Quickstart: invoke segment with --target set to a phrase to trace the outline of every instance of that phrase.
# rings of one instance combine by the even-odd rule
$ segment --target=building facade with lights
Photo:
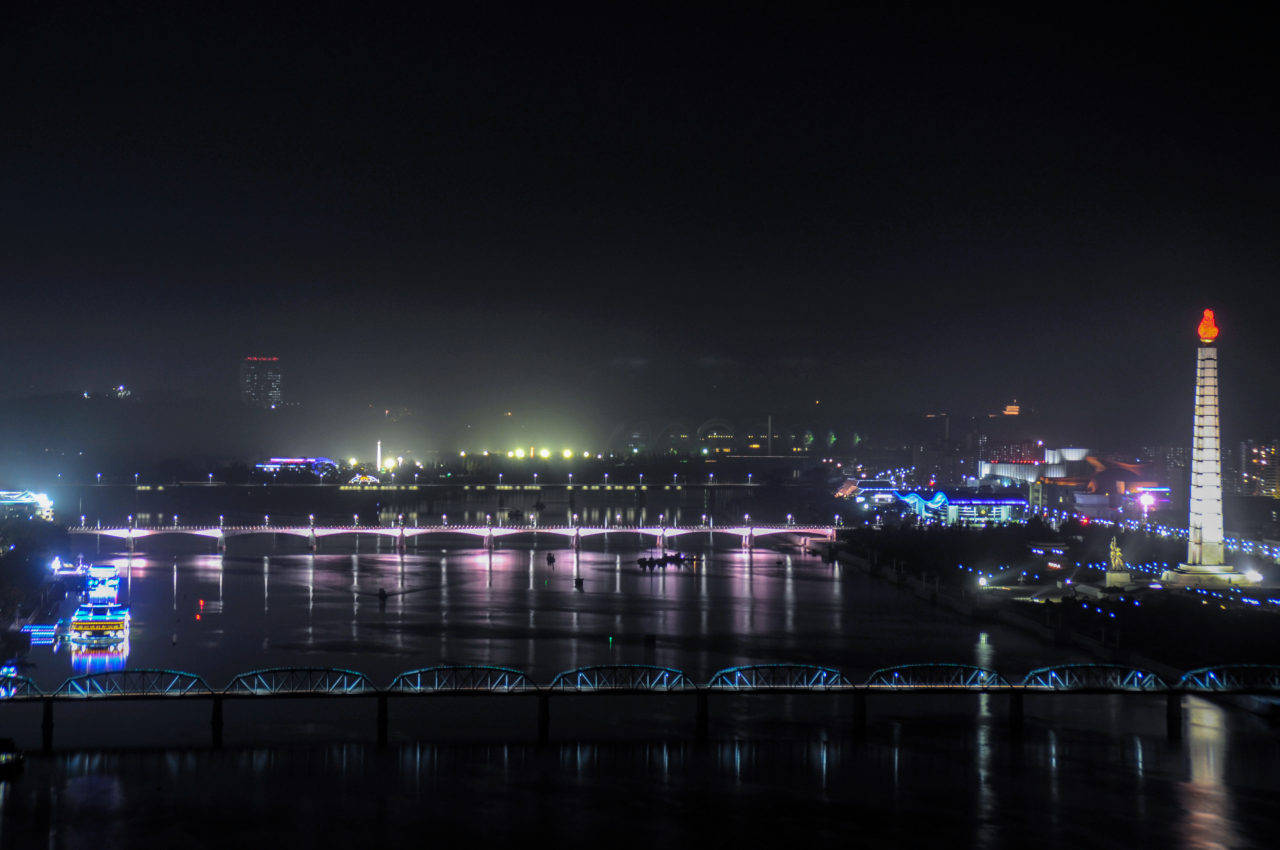
[[[276,409],[282,405],[282,374],[278,356],[249,356],[242,360],[239,367],[239,386],[241,402],[249,406],[265,409]]]

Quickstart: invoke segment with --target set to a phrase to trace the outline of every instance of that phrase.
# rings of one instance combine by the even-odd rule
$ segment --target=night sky
[[[1277,431],[1278,159],[1272,31],[1258,20],[1214,6],[1211,18],[1170,18],[1167,9],[1095,12],[1031,4],[1014,13],[795,6],[595,6],[596,11],[479,5],[468,18],[431,3],[410,12],[352,4],[279,9],[160,4],[64,11],[29,3],[0,30],[3,91],[0,255],[6,368],[0,372],[0,399],[128,382],[143,391],[231,397],[241,355],[281,355],[290,398],[321,413],[353,406],[408,407],[441,432],[514,410],[560,429],[604,437],[622,420],[762,416],[858,421],[882,412],[984,412],[1017,397],[1074,442],[1189,438],[1195,322],[1206,305],[1219,311],[1227,429],[1264,437]]]

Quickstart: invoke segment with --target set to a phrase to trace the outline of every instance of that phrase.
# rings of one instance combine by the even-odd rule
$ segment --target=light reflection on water
[[[713,741],[702,750],[687,742],[688,705],[628,726],[672,740],[596,743],[592,737],[616,732],[610,708],[555,711],[553,756],[526,744],[402,744],[384,756],[360,744],[164,755],[163,770],[176,786],[233,805],[234,792],[249,786],[259,806],[284,806],[299,788],[325,804],[361,807],[368,786],[401,801],[364,815],[403,826],[428,811],[450,823],[468,816],[536,826],[539,806],[581,806],[570,814],[589,831],[633,815],[631,804],[600,795],[604,786],[645,801],[659,823],[676,829],[688,798],[748,823],[753,812],[794,805],[823,829],[840,831],[854,815],[890,825],[883,837],[909,840],[950,828],[953,840],[986,846],[1045,838],[1068,846],[1095,843],[1094,812],[1119,825],[1108,841],[1245,847],[1278,825],[1257,800],[1274,798],[1280,754],[1274,736],[1250,719],[1199,699],[1188,700],[1188,736],[1182,750],[1163,741],[1163,704],[1102,697],[1028,704],[1025,738],[1015,743],[1006,732],[1002,697],[983,695],[960,701],[904,704],[873,699],[868,742],[858,745],[847,737],[848,707],[783,700],[765,705],[729,702],[713,707]],[[155,555],[117,559],[134,614],[129,666],[187,669],[204,674],[215,688],[243,669],[292,664],[350,667],[384,683],[401,670],[447,661],[515,666],[545,684],[559,670],[590,663],[657,663],[683,668],[696,680],[732,664],[798,660],[840,667],[856,680],[878,666],[919,661],[969,662],[1013,675],[1042,664],[1082,659],[1005,629],[962,621],[862,574],[797,552],[717,550],[699,570],[644,572],[634,563],[639,551],[554,550],[512,549],[353,554]],[[92,782],[73,786],[73,777],[107,776],[106,812],[122,794],[143,800],[129,812],[145,812],[155,770],[148,754],[62,756],[43,779],[36,765],[22,795],[47,786],[60,789],[50,807],[71,820],[91,806]],[[82,667],[43,648],[32,652],[35,678],[47,689]],[[6,837],[24,802],[0,782]],[[812,800],[830,801],[832,809],[806,809]],[[157,846],[170,827],[156,822]],[[487,788],[512,788],[508,799]],[[254,723],[242,713],[228,722]]]
[[[21,847],[56,824],[61,846],[174,846],[184,835],[238,831],[267,844],[421,846],[423,833],[509,840],[545,835],[578,847],[626,831],[628,843],[666,844],[704,837],[749,844],[804,836],[806,845],[961,843],[968,846],[1269,846],[1276,825],[1274,772],[1224,777],[1221,759],[1240,746],[1258,747],[1259,740],[1234,739],[1202,715],[1205,729],[1220,729],[1183,749],[1159,745],[1158,721],[1138,731],[1142,760],[1112,757],[1131,737],[1100,741],[1090,730],[1029,730],[1022,741],[993,733],[987,755],[963,744],[963,729],[923,729],[913,719],[876,729],[864,744],[840,738],[720,740],[704,745],[666,740],[602,743],[567,741],[547,748],[509,744],[406,744],[383,751],[357,744],[210,751],[76,753],[34,762],[22,784],[0,783],[0,841]],[[979,762],[989,757],[986,790],[971,780]],[[1055,765],[1048,777],[1036,766]]]

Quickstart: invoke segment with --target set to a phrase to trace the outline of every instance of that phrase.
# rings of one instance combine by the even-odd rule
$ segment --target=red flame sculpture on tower
[[[1211,309],[1205,309],[1201,320],[1197,328],[1198,336],[1202,343],[1209,344],[1213,342],[1218,335],[1219,330],[1216,325],[1214,311]]]

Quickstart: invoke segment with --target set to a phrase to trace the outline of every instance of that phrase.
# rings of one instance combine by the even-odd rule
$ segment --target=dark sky
[[[802,419],[817,398],[830,419],[941,407],[961,413],[988,410],[1016,395],[1080,443],[1189,434],[1194,325],[1205,305],[1219,309],[1229,425],[1241,431],[1274,431],[1277,420],[1278,143],[1271,30],[1243,13],[1173,19],[1165,7],[1097,11],[1029,4],[1013,13],[776,4],[690,12],[685,5],[598,4],[594,13],[538,5],[414,4],[415,12],[353,4],[263,8],[157,3],[67,11],[35,3],[13,13],[0,34],[3,67],[0,254],[6,367],[0,374],[0,397],[118,383],[198,394],[230,394],[239,356],[267,352],[284,358],[290,395],[321,412],[348,405],[409,406],[440,430],[514,409],[556,427],[604,437],[617,421],[763,414]]]

